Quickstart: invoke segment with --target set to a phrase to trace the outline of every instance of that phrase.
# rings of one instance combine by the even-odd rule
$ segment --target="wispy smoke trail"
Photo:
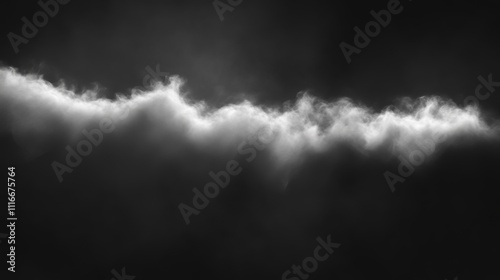
[[[397,153],[407,153],[412,146],[438,134],[451,141],[462,136],[490,137],[497,132],[482,120],[479,109],[474,107],[460,108],[452,102],[436,97],[422,97],[416,100],[405,99],[396,106],[391,106],[380,112],[375,112],[367,107],[356,104],[347,98],[326,102],[302,92],[293,105],[276,108],[256,105],[247,101],[218,108],[212,108],[204,103],[190,101],[182,92],[183,81],[178,77],[171,77],[169,84],[158,84],[151,90],[132,90],[131,97],[119,97],[115,100],[99,98],[95,91],[76,93],[63,85],[55,86],[35,75],[22,75],[13,69],[1,68],[0,73],[0,107],[3,121],[0,128],[12,132],[16,140],[31,139],[30,145],[37,145],[42,148],[47,138],[60,136],[75,140],[88,123],[107,117],[113,118],[130,109],[126,123],[145,116],[156,135],[175,135],[179,141],[215,151],[225,151],[236,148],[239,142],[263,129],[269,132],[273,139],[268,147],[279,165],[298,161],[306,152],[321,152],[335,147],[340,143],[348,143],[363,151],[386,150]]]

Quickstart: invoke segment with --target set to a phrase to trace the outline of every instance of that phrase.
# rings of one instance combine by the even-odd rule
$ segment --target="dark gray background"
[[[64,144],[31,161],[22,161],[20,149],[8,133],[0,135],[2,166],[16,165],[18,185],[18,279],[112,279],[110,270],[124,268],[138,279],[280,279],[283,272],[312,254],[318,236],[332,235],[342,245],[309,279],[450,279],[458,275],[460,279],[498,278],[499,226],[497,166],[500,158],[498,143],[477,140],[446,148],[435,161],[419,168],[395,193],[391,193],[382,175],[385,170],[397,170],[398,159],[366,158],[346,147],[343,152],[310,158],[296,171],[287,191],[256,178],[254,170],[265,163],[265,154],[244,167],[244,171],[187,227],[177,209],[178,203],[190,201],[192,187],[200,187],[208,181],[207,171],[222,169],[227,159],[203,160],[198,170],[188,164],[204,156],[201,151],[184,151],[183,158],[164,162],[155,161],[155,148],[134,146],[148,125],[139,121],[127,132],[129,137],[113,134],[60,185],[50,166],[51,161],[64,157]],[[288,100],[295,100],[297,92],[306,89],[328,101],[345,95],[376,110],[394,104],[397,98],[434,94],[450,98],[461,105],[466,96],[473,94],[478,76],[491,74],[500,81],[499,54],[499,5],[494,1],[402,1],[404,8],[369,46],[347,63],[339,47],[341,41],[352,44],[354,26],[364,26],[371,18],[369,11],[385,8],[388,1],[245,1],[220,21],[210,1],[73,1],[62,8],[18,54],[14,54],[6,36],[8,32],[20,33],[22,16],[31,17],[39,8],[35,1],[4,2],[0,14],[1,21],[0,62],[21,71],[39,73],[52,83],[61,79],[81,90],[99,85],[104,96],[113,100],[116,93],[128,94],[130,88],[141,86],[145,67],[159,64],[162,71],[186,77],[190,97],[216,107],[239,101],[243,93],[262,105],[279,105]],[[490,117],[498,119],[500,96],[494,94],[479,106]]]

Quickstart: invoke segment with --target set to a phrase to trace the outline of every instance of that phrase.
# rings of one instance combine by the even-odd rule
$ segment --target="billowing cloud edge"
[[[39,75],[21,74],[12,68],[0,68],[0,105],[3,121],[0,128],[12,133],[19,144],[29,138],[26,146],[33,145],[43,150],[44,139],[63,133],[69,139],[76,141],[89,123],[105,119],[120,120],[122,125],[132,122],[140,116],[147,116],[149,127],[157,135],[176,135],[177,140],[214,151],[234,150],[240,143],[257,135],[266,143],[277,165],[285,165],[299,161],[308,152],[321,152],[335,148],[338,143],[348,143],[363,153],[382,150],[399,154],[408,154],[417,145],[428,145],[429,141],[439,142],[450,141],[466,136],[487,138],[497,136],[498,129],[487,124],[481,116],[479,108],[471,106],[461,108],[451,101],[435,96],[424,96],[414,100],[404,97],[398,105],[392,105],[379,112],[354,102],[347,97],[332,101],[324,101],[305,92],[300,92],[294,104],[278,107],[260,106],[247,101],[214,108],[203,102],[192,101],[181,91],[185,81],[177,76],[170,76],[167,83],[158,83],[149,89],[133,89],[130,96],[117,96],[115,100],[103,98],[93,89],[78,93],[61,83],[56,86],[46,81]],[[169,146],[177,144],[170,142]]]

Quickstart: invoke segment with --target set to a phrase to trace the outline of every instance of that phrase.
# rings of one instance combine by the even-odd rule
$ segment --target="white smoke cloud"
[[[90,122],[108,117],[115,118],[129,109],[129,116],[124,122],[130,122],[139,116],[146,116],[153,130],[151,135],[176,135],[177,139],[215,152],[231,150],[235,151],[239,143],[264,129],[273,137],[268,147],[278,164],[292,163],[299,160],[307,152],[320,152],[333,148],[339,143],[349,143],[359,150],[367,152],[384,149],[397,153],[408,153],[412,147],[438,134],[449,140],[463,136],[474,136],[487,137],[496,135],[496,130],[487,125],[482,119],[478,107],[460,108],[450,101],[445,101],[438,97],[422,97],[416,100],[404,99],[398,107],[391,106],[379,113],[345,98],[332,102],[327,102],[301,92],[294,105],[277,108],[256,105],[246,101],[217,108],[212,108],[204,103],[190,101],[182,91],[183,80],[178,77],[171,77],[169,84],[158,84],[151,90],[133,90],[131,97],[119,97],[115,100],[100,98],[95,91],[76,93],[63,84],[55,86],[47,82],[41,76],[21,74],[10,68],[0,68],[0,107],[3,120],[0,128],[12,132],[18,143],[26,142],[25,149],[36,146],[42,151],[47,139],[61,133],[69,139],[76,139]]]

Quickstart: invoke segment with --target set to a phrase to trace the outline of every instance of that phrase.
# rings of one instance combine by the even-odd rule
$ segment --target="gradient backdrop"
[[[500,155],[497,121],[500,117],[500,87],[477,105],[478,116],[464,110],[466,97],[474,95],[480,76],[500,82],[500,4],[496,1],[400,1],[404,11],[391,17],[391,22],[348,64],[339,46],[342,41],[353,45],[354,29],[374,20],[369,11],[387,9],[387,1],[244,1],[221,19],[211,1],[89,1],[73,0],[63,6],[16,54],[7,36],[10,31],[20,35],[24,16],[30,20],[41,7],[34,1],[5,1],[0,9],[0,110],[0,156],[3,167],[16,166],[16,273],[8,272],[6,261],[2,267],[2,279],[56,280],[61,279],[118,279],[113,270],[143,279],[455,279],[498,279],[500,218],[498,170]],[[236,147],[253,129],[255,111],[240,112],[236,105],[248,99],[249,108],[268,108],[272,115],[294,110],[305,93],[327,107],[344,97],[374,115],[392,110],[415,117],[414,100],[422,96],[438,96],[460,113],[445,110],[445,121],[458,120],[457,131],[403,182],[398,182],[393,193],[383,174],[387,171],[397,174],[401,155],[411,149],[394,147],[403,136],[426,138],[419,132],[392,130],[380,148],[360,149],[351,138],[315,152],[297,150],[292,138],[284,138],[273,148],[255,152],[256,158],[248,161],[249,154],[238,153]],[[152,90],[148,70],[159,68],[163,74],[177,75],[185,81],[180,91],[188,108],[198,108],[206,115],[228,107],[232,113],[223,114],[220,127],[193,136],[193,144],[175,128],[177,115],[187,111],[153,107],[162,98],[148,101],[132,110],[133,115],[104,137],[102,143],[60,182],[51,166],[55,160],[64,164],[67,146],[74,147],[82,138],[81,129],[96,129],[102,116],[121,112],[107,112],[135,91],[138,96]],[[192,204],[193,188],[201,189],[212,180],[208,173],[224,170],[230,160],[237,160],[242,171],[186,225],[178,204]],[[291,274],[286,278],[283,273],[313,254],[319,236],[324,239],[328,236],[341,245],[306,278]],[[91,96],[107,105],[97,110],[74,110],[65,103],[49,102],[45,95],[62,82],[77,96]],[[7,259],[7,239],[1,239],[1,260]],[[484,126],[467,127],[467,121],[481,121]],[[160,91],[168,91],[168,80],[165,86],[157,85]],[[268,120],[255,116],[263,127]],[[287,164],[277,164],[281,156]],[[446,131],[434,126],[433,132]]]

